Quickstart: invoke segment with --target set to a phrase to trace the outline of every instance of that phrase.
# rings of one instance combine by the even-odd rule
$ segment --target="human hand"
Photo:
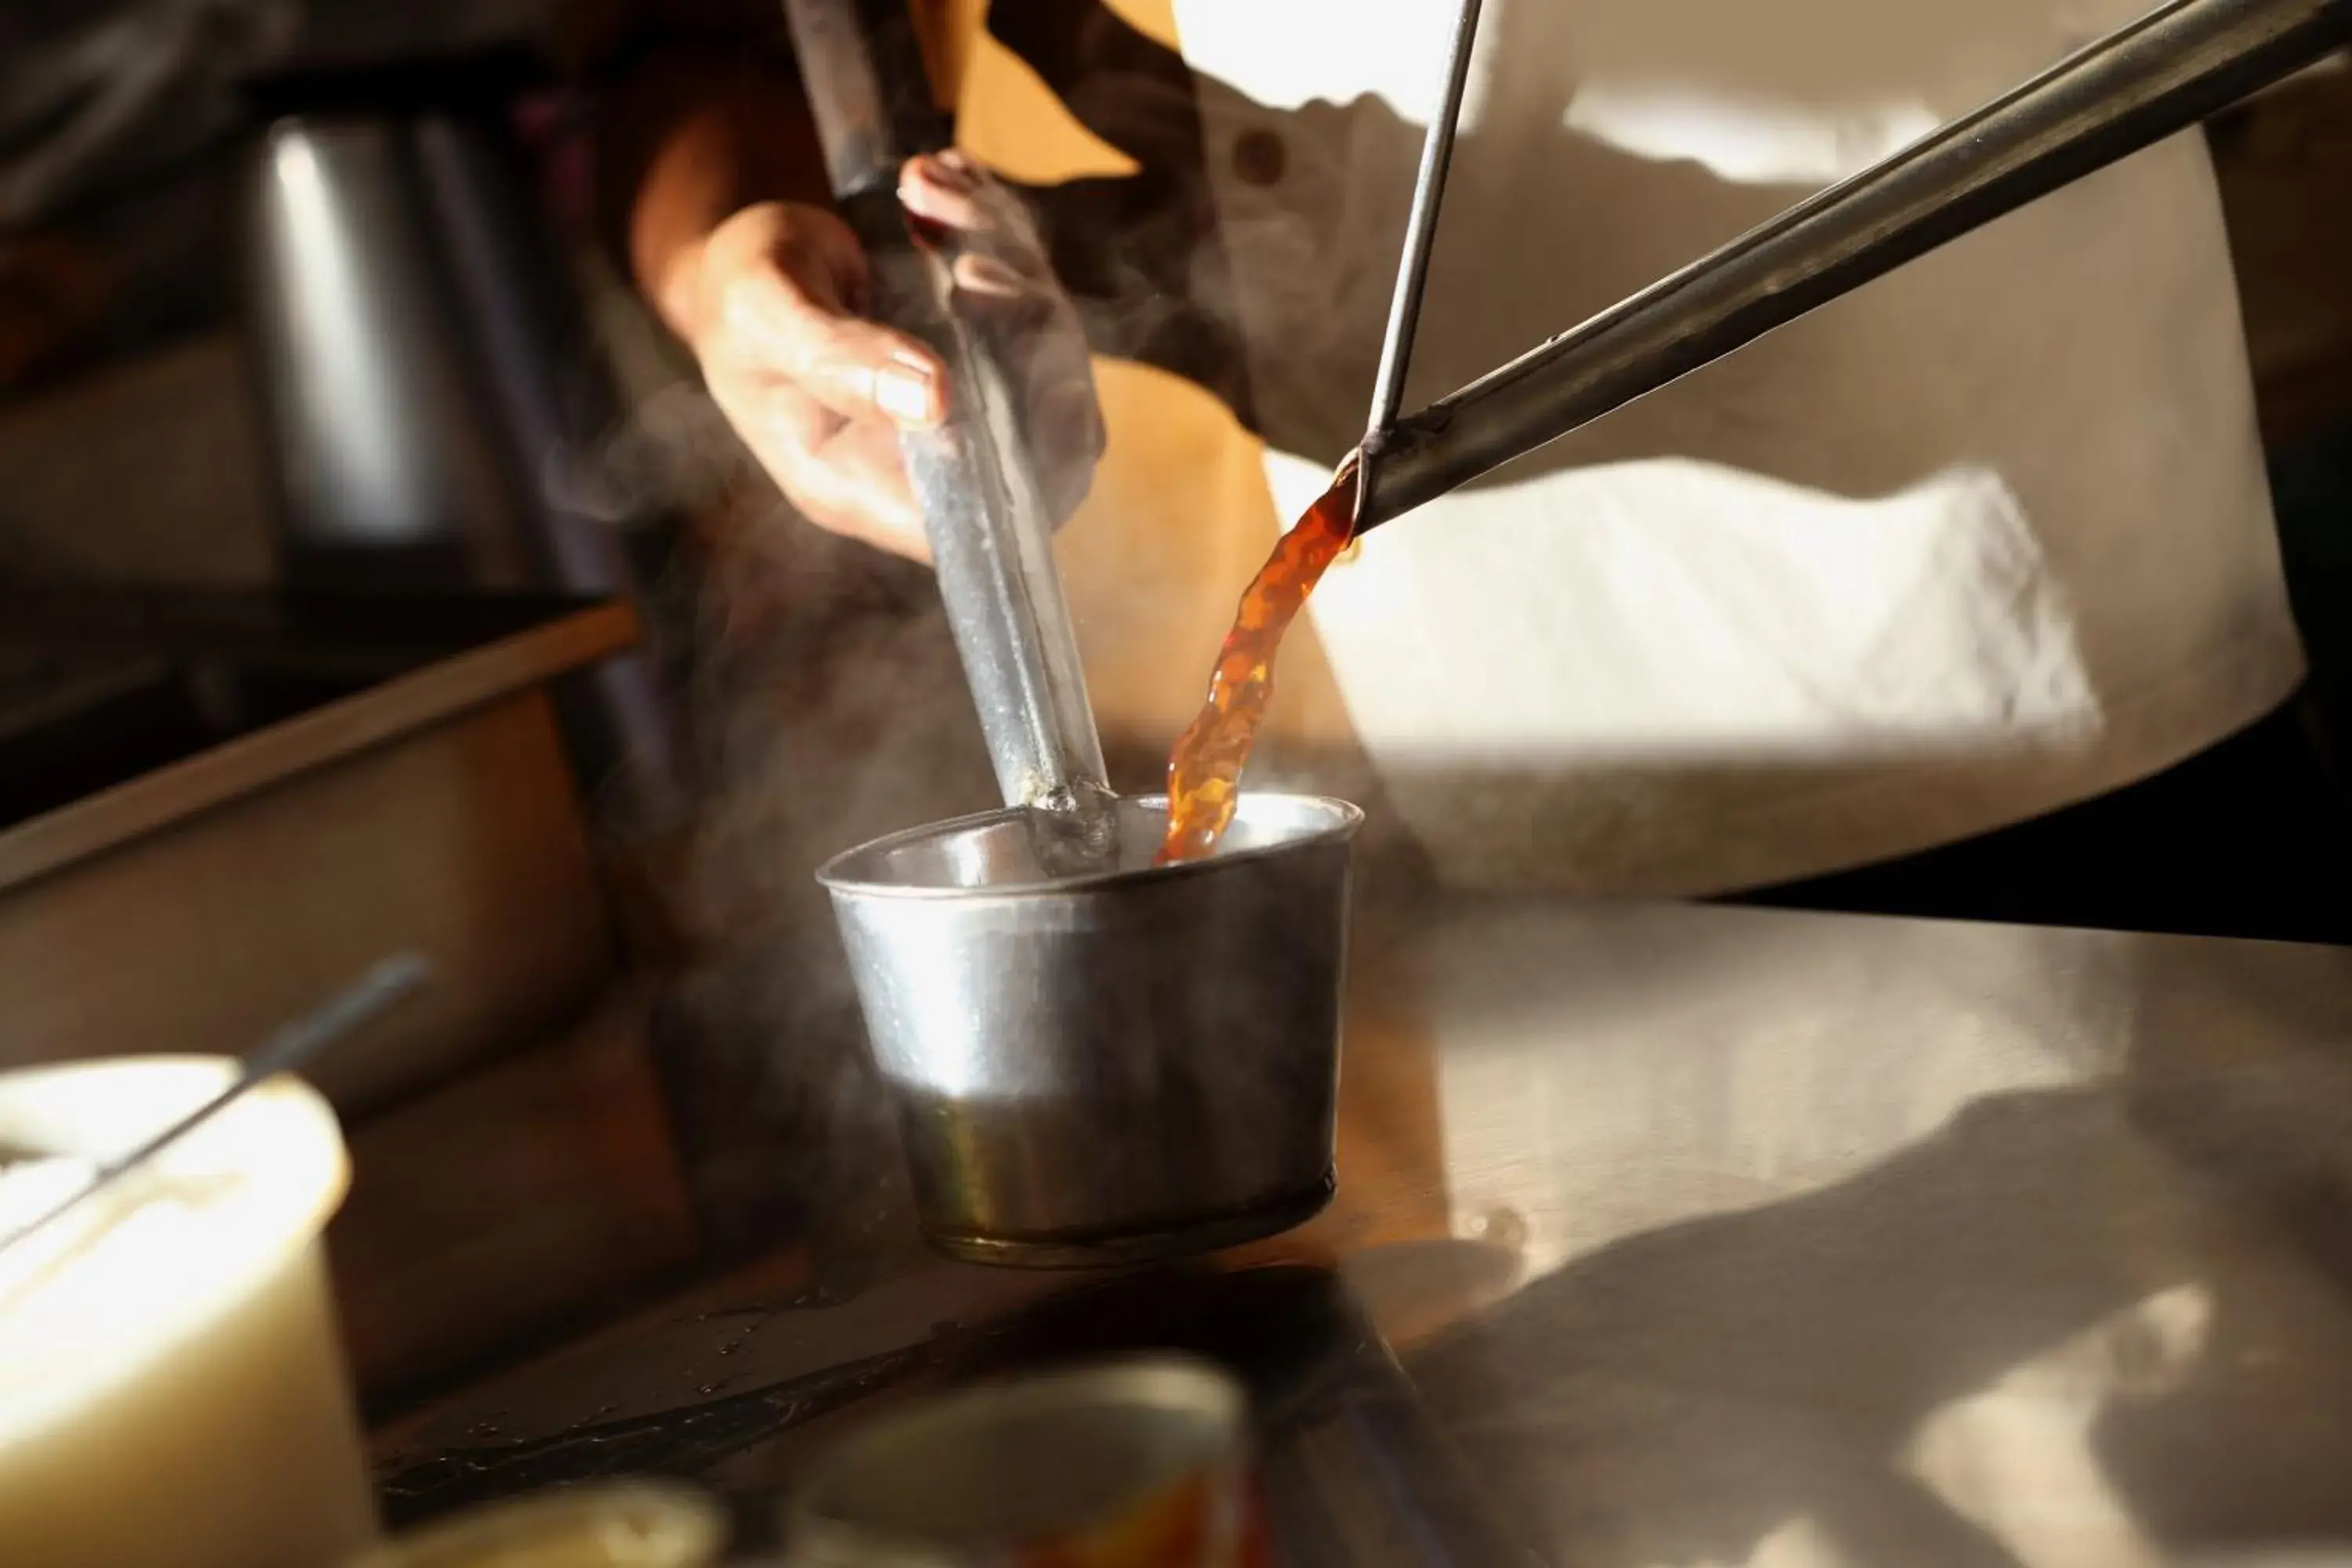
[[[919,560],[929,555],[922,517],[908,485],[898,443],[901,432],[936,426],[946,415],[951,392],[939,357],[915,339],[863,319],[872,290],[866,258],[848,226],[832,212],[806,204],[771,201],[743,208],[710,230],[692,262],[679,324],[719,408],[789,500],[817,525]],[[959,153],[911,158],[902,170],[898,195],[925,235],[950,255],[958,302],[1005,344],[1047,504],[1058,521],[1084,497],[1104,436],[1084,336],[1018,201]]]

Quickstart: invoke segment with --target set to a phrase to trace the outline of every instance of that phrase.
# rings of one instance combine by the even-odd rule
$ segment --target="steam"
[[[911,1235],[893,1108],[866,1059],[857,1003],[817,867],[836,853],[885,833],[996,805],[993,779],[936,589],[927,569],[824,532],[797,516],[751,458],[682,357],[630,300],[605,295],[599,311],[631,416],[604,442],[583,477],[594,514],[616,521],[664,513],[691,521],[687,563],[650,589],[649,608],[681,669],[694,825],[670,899],[698,943],[695,966],[677,990],[680,1037],[668,1043],[673,1101],[710,1242],[723,1253],[812,1239],[821,1256],[866,1258]]]
[[[835,853],[884,833],[994,805],[993,783],[945,623],[926,573],[782,516],[740,530],[707,588],[703,676],[693,708],[707,776],[688,894],[712,957],[694,993],[707,1034],[741,1055],[716,1062],[728,1116],[742,1115],[747,1146],[724,1138],[711,1172],[726,1186],[774,1183],[803,1207],[790,1218],[862,1232],[879,1225],[896,1200],[898,1166],[889,1109],[866,1059],[857,1005],[815,868]]]
[[[629,297],[605,293],[601,312],[631,413],[592,463],[583,509],[614,521],[664,511],[698,521],[691,580],[656,585],[655,609],[685,653],[696,827],[676,896],[702,943],[700,962],[680,989],[674,1095],[698,1192],[719,1248],[771,1247],[782,1237],[813,1237],[820,1256],[866,1258],[911,1234],[894,1106],[866,1058],[862,1021],[827,898],[813,874],[832,855],[879,836],[997,805],[992,773],[929,571],[824,532],[797,517],[744,449],[677,350]],[[1318,787],[1366,801],[1360,759],[1267,739],[1246,788]],[[1150,626],[1161,616],[1121,614],[1166,593],[1145,551],[1087,606],[1095,617]],[[1159,787],[1169,733],[1130,737],[1113,771],[1126,787]],[[1205,679],[1242,578],[1235,578],[1194,638],[1164,650]],[[1137,278],[1126,332],[1146,338],[1169,323],[1172,303]]]

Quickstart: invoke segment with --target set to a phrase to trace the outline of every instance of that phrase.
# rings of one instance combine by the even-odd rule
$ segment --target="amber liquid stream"
[[[1235,813],[1239,780],[1273,692],[1273,666],[1283,637],[1325,570],[1346,547],[1353,532],[1355,485],[1352,468],[1313,503],[1279,542],[1244,595],[1212,674],[1207,698],[1199,713],[1171,750],[1167,773],[1170,818],[1157,862],[1165,866],[1210,855]]]

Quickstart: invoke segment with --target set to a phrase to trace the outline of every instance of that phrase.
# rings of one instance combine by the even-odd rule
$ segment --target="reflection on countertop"
[[[2159,1563],[2352,1539],[2352,952],[2276,944],[1724,909],[1454,900],[1361,945],[1343,1080],[1340,1194],[1330,1214],[1223,1266],[1305,1261],[1267,1274],[1186,1271],[1119,1281],[986,1271],[929,1260],[895,1236],[864,1257],[777,1257],[410,1416],[383,1433],[383,1479],[397,1519],[569,1476],[644,1468],[700,1475],[758,1518],[803,1456],[882,1398],[1010,1360],[1121,1343],[1198,1343],[1246,1367],[1260,1395],[1270,1471],[1315,1491],[1325,1525],[1360,1490],[1321,1453],[1337,1407],[1425,1479],[1458,1460],[1432,1517],[1478,1519],[1443,1537],[1564,1563]],[[1429,1560],[1405,1530],[1381,1551]],[[1402,1428],[1359,1418],[1412,1407]]]

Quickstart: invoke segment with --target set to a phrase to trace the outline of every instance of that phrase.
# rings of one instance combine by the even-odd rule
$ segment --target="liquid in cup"
[[[319,1238],[348,1184],[348,1162],[332,1111],[314,1090],[289,1078],[263,1084],[83,1205],[0,1250],[0,1556],[45,1568],[312,1568],[339,1561],[375,1539],[373,1503]],[[37,1068],[0,1075],[0,1235],[11,1235],[77,1182],[226,1087],[237,1069],[223,1058],[148,1058]]]

